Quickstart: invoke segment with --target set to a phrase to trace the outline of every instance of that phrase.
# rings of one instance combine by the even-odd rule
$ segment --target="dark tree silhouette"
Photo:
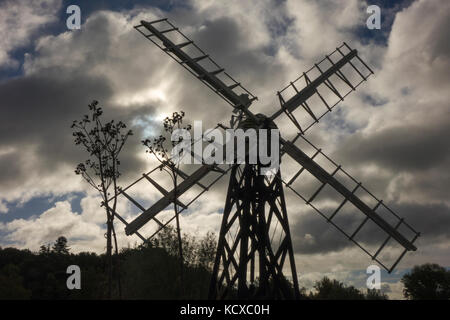
[[[347,287],[341,282],[335,279],[332,280],[325,276],[323,279],[317,282],[314,286],[317,292],[313,297],[313,298],[321,300],[323,299],[332,300],[364,300],[364,295],[358,290],[354,286]]]
[[[69,254],[69,251],[70,249],[67,244],[68,241],[67,241],[66,237],[62,236],[60,236],[55,242],[52,247],[52,251],[58,254]],[[41,246],[41,249],[45,248],[45,246]],[[43,253],[48,253],[44,251]]]
[[[365,299],[368,300],[388,300],[388,296],[380,290],[378,289],[367,289],[367,291],[365,295]]]
[[[217,243],[215,234],[209,231],[205,236],[200,242],[198,246],[197,253],[198,265],[202,267],[211,272],[213,271],[213,266],[215,258]]]
[[[106,237],[106,251],[108,270],[109,288],[109,292],[108,296],[111,297],[112,289],[113,268],[112,251],[112,236],[114,240],[116,257],[118,253],[117,240],[113,224],[117,201],[116,197],[120,189],[117,183],[120,175],[119,168],[120,164],[119,155],[128,138],[132,134],[132,130],[126,130],[126,126],[122,121],[116,122],[113,120],[104,124],[101,118],[103,111],[98,105],[98,101],[94,101],[89,105],[90,115],[86,115],[80,120],[73,121],[72,128],[76,130],[72,133],[75,139],[75,144],[84,147],[90,157],[83,163],[78,164],[76,168],[75,173],[82,176],[92,187],[98,191],[102,198],[102,204],[105,208],[106,214],[106,224],[107,228]],[[119,297],[121,294],[121,285],[119,280]],[[107,201],[113,196],[112,205]],[[118,265],[119,260],[116,259]]]
[[[85,252],[66,254],[59,254],[54,251],[47,251],[48,245],[44,244],[45,252],[34,252],[12,248],[0,248],[0,299],[56,299],[61,300],[72,299],[104,299],[108,297],[108,280],[104,270],[106,254],[98,255],[92,252]],[[183,248],[192,253],[185,255],[184,281],[185,289],[182,293],[179,281],[174,281],[174,274],[179,274],[178,241],[175,226],[169,226],[149,241],[138,246],[121,249],[119,255],[121,260],[122,294],[122,299],[207,299],[211,271],[206,269],[203,264],[209,265],[214,261],[198,257],[204,246],[215,247],[216,238],[210,235],[198,238],[193,235],[183,234]],[[78,265],[82,271],[82,290],[68,290],[66,284],[68,275],[66,271],[69,265]],[[114,272],[114,281],[119,275]]]
[[[168,173],[172,180],[174,188],[174,199],[177,199],[177,183],[180,160],[182,155],[178,154],[175,158],[171,156],[171,151],[168,150],[170,145],[172,149],[184,140],[180,135],[178,139],[168,141],[166,137],[162,135],[153,139],[146,139],[142,141],[143,145],[147,147],[146,152],[152,154],[161,164],[161,169]],[[183,127],[183,119],[186,114],[182,111],[178,112],[174,112],[171,117],[167,117],[163,120],[164,132],[172,137],[175,130],[179,129],[190,130],[192,126],[188,125]],[[180,277],[181,287],[183,290],[183,269],[184,261],[182,239],[179,218],[179,212],[177,203],[174,200],[174,210],[176,222],[176,227],[178,242],[178,248],[180,260]]]
[[[23,283],[23,278],[20,274],[20,268],[14,264],[9,264],[1,268],[0,266],[0,300],[16,300],[29,299],[31,296],[31,291],[24,288]]]
[[[208,232],[203,238],[199,239],[194,236],[183,233],[182,237],[182,241],[184,264],[191,267],[202,268],[212,273],[212,267],[214,262],[217,243],[215,234],[212,232]],[[156,237],[153,238],[148,242],[151,247],[164,249],[171,256],[179,256],[178,247],[178,235],[176,230],[173,226],[168,225],[158,233]]]
[[[428,264],[430,263],[418,266],[414,266],[410,273],[404,275],[401,280],[404,286],[403,293],[405,298],[412,300],[446,300],[450,299],[450,271],[443,267],[436,264]]]
[[[381,292],[381,290],[373,289],[368,289],[366,294],[359,290],[353,286],[348,286],[341,282],[335,279],[332,280],[327,277],[325,277],[316,282],[314,286],[316,293],[310,293],[309,298],[313,299],[324,300],[387,300],[388,296]]]
[[[39,250],[39,254],[45,255],[50,253],[51,252],[49,243],[48,245],[41,245]]]

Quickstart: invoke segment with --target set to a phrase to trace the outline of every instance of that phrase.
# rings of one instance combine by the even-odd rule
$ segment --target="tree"
[[[69,254],[69,251],[70,249],[67,244],[67,240],[64,236],[60,236],[55,242],[52,247],[52,251],[58,254]],[[41,246],[41,252],[45,247],[46,246]],[[47,253],[45,250],[43,253]]]
[[[43,245],[45,253],[40,253],[12,248],[0,248],[0,299],[56,299],[60,300],[73,299],[102,299],[107,298],[108,290],[108,280],[104,270],[106,256],[93,253],[83,252],[75,254],[58,254],[54,251],[47,252],[47,248],[58,247],[66,248],[68,242],[60,239],[49,246]],[[202,243],[209,243],[207,247],[214,247],[215,239],[212,234],[198,238],[192,235],[183,234],[183,248],[187,248],[185,258],[186,262],[184,268],[184,287],[181,291],[180,281],[174,281],[174,274],[178,274],[179,269],[178,246],[177,234],[174,226],[169,226],[149,241],[133,248],[122,249],[119,254],[121,259],[122,299],[205,299],[208,293],[211,272],[204,267],[201,261],[208,262],[199,258],[199,254],[202,250]],[[66,284],[68,276],[66,270],[69,265],[78,265],[82,271],[82,290],[68,290]],[[118,275],[114,273],[114,282]]]
[[[84,147],[90,157],[83,163],[78,164],[76,168],[75,173],[82,176],[94,189],[98,191],[102,199],[102,204],[105,208],[106,214],[106,224],[107,228],[106,237],[106,254],[108,270],[108,297],[111,298],[112,290],[113,267],[112,252],[112,236],[114,240],[116,258],[118,254],[117,240],[113,224],[117,201],[117,196],[121,188],[117,185],[120,174],[119,169],[120,164],[119,155],[123,148],[129,136],[133,134],[131,130],[124,131],[127,127],[122,121],[116,122],[113,120],[104,124],[101,118],[103,113],[102,109],[98,105],[98,101],[93,101],[89,106],[90,116],[86,114],[81,120],[75,120],[71,127],[76,130],[73,133],[75,144]],[[121,286],[119,277],[119,297],[121,294]],[[119,259],[116,259],[117,263],[117,269],[119,269]],[[112,198],[112,205],[108,202]]]
[[[202,240],[199,243],[197,250],[198,265],[202,267],[211,272],[212,272],[216,251],[217,246],[216,237],[214,233],[208,232]]]
[[[403,294],[406,299],[415,300],[446,300],[450,299],[450,271],[443,267],[436,264],[427,263],[419,266],[414,266],[411,272],[404,275],[401,280],[404,286]]]
[[[380,290],[376,289],[367,289],[366,293],[358,289],[353,286],[348,286],[341,282],[335,279],[332,280],[327,277],[325,277],[315,283],[314,287],[316,291],[315,293],[310,292],[309,298],[313,299],[324,300],[388,300],[388,296]]]
[[[367,291],[365,295],[365,299],[368,300],[388,300],[388,296],[380,290],[378,289],[367,289]]]
[[[161,135],[154,139],[146,139],[142,141],[143,145],[147,147],[146,152],[152,154],[161,164],[160,169],[168,173],[172,181],[174,187],[173,198],[177,200],[177,189],[179,166],[182,155],[180,154],[175,154],[176,156],[172,157],[167,144],[167,140],[165,136]],[[178,112],[174,112],[171,117],[167,117],[163,120],[163,124],[165,133],[171,135],[171,147],[174,148],[183,141],[183,135],[178,135],[175,137],[176,130],[182,129],[189,131],[192,127],[189,125],[182,127],[184,115],[186,114],[182,111]],[[179,211],[177,201],[174,201],[174,211],[176,222],[176,227],[178,242],[178,249],[180,260],[180,278],[181,288],[183,288],[183,266],[184,262],[183,247],[179,217]]]
[[[29,299],[31,296],[31,291],[23,287],[23,279],[20,273],[19,267],[13,264],[9,264],[0,269],[0,300],[16,300]]]
[[[188,235],[183,233],[182,239],[183,255],[185,266],[197,267],[205,269],[207,271],[212,272],[212,269],[214,262],[217,243],[215,234],[212,232],[208,232],[205,236],[199,239],[194,236]],[[157,234],[158,235],[149,241],[151,247],[164,249],[169,255],[176,256],[178,255],[178,238],[176,229],[169,225],[168,225]]]
[[[44,255],[49,254],[51,252],[49,243],[48,245],[41,245],[39,250],[39,254]]]
[[[314,286],[317,292],[310,297],[321,300],[364,300],[364,294],[359,291],[359,290],[352,286],[346,286],[341,282],[335,279],[331,280],[327,277],[325,277],[321,280],[316,282]]]

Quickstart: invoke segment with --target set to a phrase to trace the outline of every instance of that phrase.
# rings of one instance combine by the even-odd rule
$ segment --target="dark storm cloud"
[[[408,171],[413,172],[426,170],[440,165],[449,158],[450,152],[450,145],[447,138],[450,134],[450,126],[448,122],[431,126],[411,126],[405,127],[401,126],[386,129],[368,136],[364,136],[361,134],[354,134],[345,141],[333,157],[344,163],[351,163],[361,166],[369,164],[376,164],[383,168],[387,168],[394,171]]]
[[[332,225],[327,223],[326,220],[312,213],[301,217],[303,218],[291,225],[291,232],[294,249],[297,253],[308,254],[326,253],[354,247],[354,244],[350,241]],[[443,204],[411,204],[393,205],[393,209],[403,217],[407,223],[415,228],[421,235],[420,239],[422,244],[431,244],[436,241],[440,241],[450,238],[450,208]],[[386,236],[386,234],[381,232],[379,228],[372,224],[366,228],[362,228],[356,240],[364,245],[380,245]],[[358,224],[357,221],[349,216],[342,217],[336,222],[339,226],[345,230],[355,230]],[[411,240],[412,233],[406,231],[406,229],[401,229],[402,234]],[[426,219],[427,223],[423,223]]]
[[[9,188],[16,187],[16,180],[22,180],[26,178],[26,172],[22,169],[23,163],[23,159],[22,159],[19,151],[12,151],[12,152],[0,156],[0,181],[3,187]]]
[[[112,92],[105,79],[90,78],[79,75],[71,75],[70,78],[46,76],[42,75],[35,75],[19,78],[0,85],[0,97],[2,105],[2,112],[0,134],[0,142],[2,146],[16,144],[38,144],[44,141],[51,142],[60,139],[63,134],[54,133],[67,132],[66,128],[71,121],[80,115],[86,105],[95,98],[102,101]],[[56,152],[61,146],[59,142],[57,144]]]
[[[417,228],[423,238],[430,241],[441,237],[446,239],[450,239],[450,208],[443,204],[432,204],[426,205],[408,204],[398,205],[398,210],[400,210],[407,215],[409,223]],[[427,221],[427,223],[423,223],[423,221]]]
[[[103,103],[108,101],[112,91],[107,79],[100,77],[91,77],[79,74],[64,75],[65,69],[59,69],[41,73],[12,80],[0,85],[1,114],[0,123],[0,148],[15,147],[14,152],[0,156],[0,179],[3,187],[14,183],[17,187],[27,176],[23,164],[30,155],[26,150],[30,150],[33,163],[33,170],[50,173],[55,171],[62,164],[74,165],[86,157],[81,148],[75,147],[73,143],[72,130],[70,126],[73,120],[80,118],[89,111],[87,105],[94,99],[100,101],[105,113],[105,119],[115,119],[124,121],[129,124],[138,115],[153,113],[152,107],[134,106],[131,112]],[[140,148],[138,141],[131,141],[129,146],[122,154],[124,169],[139,170],[143,168],[143,163],[137,159],[135,150]],[[134,140],[138,140],[140,128],[135,128],[138,132]]]
[[[212,56],[222,56],[233,55],[242,46],[242,42],[246,40],[243,38],[238,25],[233,19],[226,17],[222,17],[213,21],[206,20],[201,29],[196,33],[196,37],[200,43],[203,43],[209,45]]]
[[[272,38],[268,45],[264,45],[260,48],[249,48],[248,44],[251,33],[249,30],[243,30],[236,21],[229,17],[222,17],[214,20],[206,20],[202,27],[195,35],[195,39],[202,48],[233,76],[239,75],[239,79],[245,87],[255,95],[261,95],[263,89],[269,86],[275,95],[277,89],[284,85],[282,80],[285,71],[281,64],[264,54],[271,46],[271,51],[275,50],[276,42]]]
[[[338,251],[350,246],[351,246],[348,240],[331,225],[326,223],[324,219],[312,213],[302,218],[298,223],[291,223],[291,233],[294,251],[301,254],[310,254],[325,253],[333,251]],[[308,235],[312,236],[310,239]]]

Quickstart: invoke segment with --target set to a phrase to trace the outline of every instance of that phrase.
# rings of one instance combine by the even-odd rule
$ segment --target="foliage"
[[[364,295],[358,290],[352,286],[347,287],[341,282],[335,279],[332,280],[327,277],[324,277],[313,286],[317,293],[313,295],[313,299],[324,300],[322,299],[335,300],[360,300],[364,299]]]
[[[11,299],[18,300],[25,299],[29,299],[31,295],[31,292],[23,287],[23,279],[17,266],[13,264],[8,264],[0,270],[0,300]]]
[[[388,295],[387,295],[380,290],[378,289],[367,289],[367,291],[365,295],[365,299],[368,300],[389,300]]]
[[[214,233],[208,232],[206,235],[199,243],[197,251],[197,265],[211,271],[213,270],[216,252],[216,248],[217,246]]]
[[[0,299],[105,299],[109,297],[108,288],[108,279],[103,270],[107,258],[105,254],[99,255],[94,253],[82,252],[77,254],[57,252],[44,244],[36,254],[28,250],[20,250],[13,248],[0,248]],[[123,282],[122,299],[206,299],[212,272],[203,265],[211,265],[213,261],[203,258],[199,258],[200,255],[209,256],[203,253],[203,247],[215,247],[215,238],[212,234],[200,239],[184,235],[182,243],[189,243],[192,253],[185,265],[185,279],[183,291],[178,281],[174,281],[174,277],[178,272],[179,259],[177,255],[177,242],[175,231],[171,227],[168,237],[163,234],[157,236],[155,240],[140,246],[123,250],[119,253],[118,257],[121,261],[120,276]],[[69,276],[66,272],[68,265],[79,265],[81,272],[81,290],[69,290],[66,286],[66,281]],[[113,296],[117,297],[118,293],[113,291]]]
[[[147,147],[146,152],[151,154],[155,156],[158,161],[163,164],[166,164],[169,170],[176,167],[179,163],[171,155],[171,151],[169,151],[169,145],[172,149],[177,145],[183,141],[183,137],[179,135],[178,139],[171,140],[168,142],[166,137],[162,135],[158,137],[153,139],[148,138],[142,141],[143,145]],[[164,132],[172,137],[172,134],[178,129],[191,130],[191,125],[187,125],[183,127],[183,119],[186,114],[182,111],[178,112],[174,112],[171,117],[166,117],[163,121]],[[173,171],[168,171],[169,174],[173,175]],[[163,168],[165,171],[166,169],[164,166]]]
[[[314,286],[316,293],[310,293],[309,298],[313,299],[322,300],[386,300],[389,298],[384,294],[379,291],[381,290],[371,289],[373,290],[368,289],[366,294],[365,294],[353,286],[347,286],[343,283],[335,279],[332,280],[327,277],[325,277],[316,282]]]
[[[58,238],[55,242],[52,248],[52,251],[58,254],[68,254],[70,249],[67,245],[67,239],[63,236],[59,237]],[[41,250],[42,248],[44,246],[41,246]]]
[[[450,271],[436,264],[427,263],[419,266],[414,266],[410,273],[404,275],[401,280],[404,286],[403,294],[405,298],[413,300],[446,300],[450,299]]]
[[[105,191],[109,189],[113,184],[116,189],[115,183],[120,174],[119,168],[120,164],[119,155],[125,144],[129,136],[133,134],[131,130],[124,132],[121,131],[127,127],[122,121],[116,122],[113,120],[104,124],[101,118],[103,111],[98,105],[97,100],[88,105],[91,112],[91,116],[85,114],[82,119],[73,121],[71,128],[76,129],[73,133],[75,144],[83,146],[91,157],[83,163],[78,164],[75,173],[82,176],[85,180],[103,196]]]
[[[0,299],[108,299],[108,280],[103,272],[106,256],[88,252],[74,253],[59,253],[44,245],[45,250],[34,253],[29,250],[20,250],[13,248],[0,248]],[[215,236],[211,233],[200,239],[191,236],[183,235],[183,242],[192,252],[185,263],[185,281],[183,290],[181,290],[180,283],[174,280],[174,275],[178,272],[177,239],[174,228],[169,228],[154,239],[142,245],[122,250],[119,255],[121,262],[121,276],[123,280],[123,299],[206,299],[212,270],[206,266],[211,266],[214,260],[213,250],[205,250],[205,248],[215,248],[216,244]],[[449,271],[435,264],[427,264],[416,267],[402,278],[409,299],[448,299]],[[314,284],[315,292],[306,296],[305,288],[301,288],[301,298],[324,300],[330,299],[339,300],[387,300],[387,296],[378,290],[368,290],[364,293],[352,286],[347,286],[342,282],[325,277]],[[66,286],[67,275],[66,270],[69,265],[78,265],[81,270],[81,290],[68,290]]]
[[[160,170],[163,170],[168,173],[172,181],[174,187],[173,192],[173,198],[177,200],[177,180],[179,173],[179,164],[183,154],[175,154],[175,157],[171,157],[166,137],[162,135],[154,139],[146,139],[142,141],[142,144],[147,147],[146,152],[151,154],[161,163]],[[184,115],[186,114],[182,111],[178,112],[174,112],[171,117],[166,117],[163,122],[164,132],[167,134],[171,135],[171,148],[175,149],[177,145],[183,142],[183,136],[178,134],[178,139],[176,138],[175,131],[181,129],[190,131],[191,127],[190,125],[182,127]],[[174,201],[174,213],[176,221],[176,229],[178,244],[178,251],[180,267],[180,277],[181,287],[182,287],[184,275],[183,268],[184,264],[189,257],[184,257],[192,253],[189,246],[184,247],[181,232],[178,205],[176,201]]]
[[[214,262],[216,250],[216,237],[214,233],[208,232],[202,239],[198,240],[193,236],[183,234],[182,239],[182,244],[184,252],[184,264],[191,267],[202,268],[211,272]],[[158,233],[157,236],[150,241],[150,245],[151,247],[164,249],[170,256],[178,256],[177,234],[175,229],[171,226],[167,226]]]
[[[106,279],[103,272],[103,266],[105,262],[105,255],[99,256],[95,254],[80,253],[76,255],[72,254],[62,254],[52,251],[44,253],[33,253],[28,250],[20,250],[13,248],[0,249],[0,291],[2,299],[74,299],[102,299],[106,297]],[[80,266],[82,273],[82,290],[68,290],[66,286],[66,282],[68,275],[66,272],[68,266],[73,264]]]
[[[114,120],[104,123],[102,119],[103,111],[98,105],[98,101],[93,101],[89,106],[90,116],[86,114],[82,119],[73,121],[71,128],[76,130],[73,133],[75,144],[84,147],[90,157],[83,163],[79,163],[76,168],[75,173],[82,176],[94,189],[98,191],[103,200],[101,204],[105,206],[107,231],[106,234],[106,252],[109,293],[110,298],[112,293],[113,262],[112,255],[112,238],[114,238],[115,250],[116,256],[118,253],[118,249],[116,236],[113,223],[117,202],[117,196],[120,191],[117,181],[120,175],[119,167],[120,165],[119,155],[123,148],[129,136],[133,134],[131,130],[124,131],[127,127],[122,121],[116,122]],[[121,285],[119,277],[118,281],[119,291],[119,296],[121,293]],[[112,204],[108,201],[111,196],[112,191]],[[119,265],[117,264],[115,268],[119,269]],[[120,263],[117,258],[116,263]]]

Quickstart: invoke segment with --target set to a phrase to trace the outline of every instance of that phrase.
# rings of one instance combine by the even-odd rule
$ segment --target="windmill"
[[[232,77],[166,18],[150,22],[142,21],[135,29],[152,42],[232,106],[231,126],[217,125],[221,128],[239,129],[244,122],[254,128],[276,128],[275,121],[283,118],[291,124],[290,130],[296,132],[291,139],[280,138],[280,153],[283,162],[291,162],[288,171],[294,173],[286,179],[279,169],[272,177],[259,174],[262,165],[245,163],[232,165],[204,164],[190,172],[179,169],[178,173],[182,180],[175,189],[169,192],[153,174],[157,173],[163,164],[144,174],[141,178],[122,190],[118,195],[141,212],[129,223],[116,210],[115,215],[126,225],[125,231],[127,235],[135,234],[145,242],[148,238],[140,234],[140,229],[150,221],[156,222],[156,229],[149,238],[154,236],[176,217],[163,222],[156,217],[171,204],[180,206],[180,213],[184,211],[226,174],[230,175],[209,294],[209,299],[222,299],[235,293],[238,298],[267,298],[290,299],[299,297],[299,288],[284,191],[288,189],[343,234],[350,241],[360,248],[390,273],[408,251],[416,251],[414,243],[420,234],[336,163],[306,138],[305,133],[370,76],[373,72],[359,56],[356,50],[350,48],[345,42],[283,89],[277,92],[280,105],[272,115],[254,114],[249,107],[257,98]],[[133,196],[130,190],[142,181],[149,183],[163,195],[146,206],[140,200],[139,192]],[[387,264],[383,257],[389,257],[391,264]],[[398,253],[393,260],[392,249]],[[385,248],[389,248],[388,254],[383,254]],[[292,280],[293,287],[286,280]]]

